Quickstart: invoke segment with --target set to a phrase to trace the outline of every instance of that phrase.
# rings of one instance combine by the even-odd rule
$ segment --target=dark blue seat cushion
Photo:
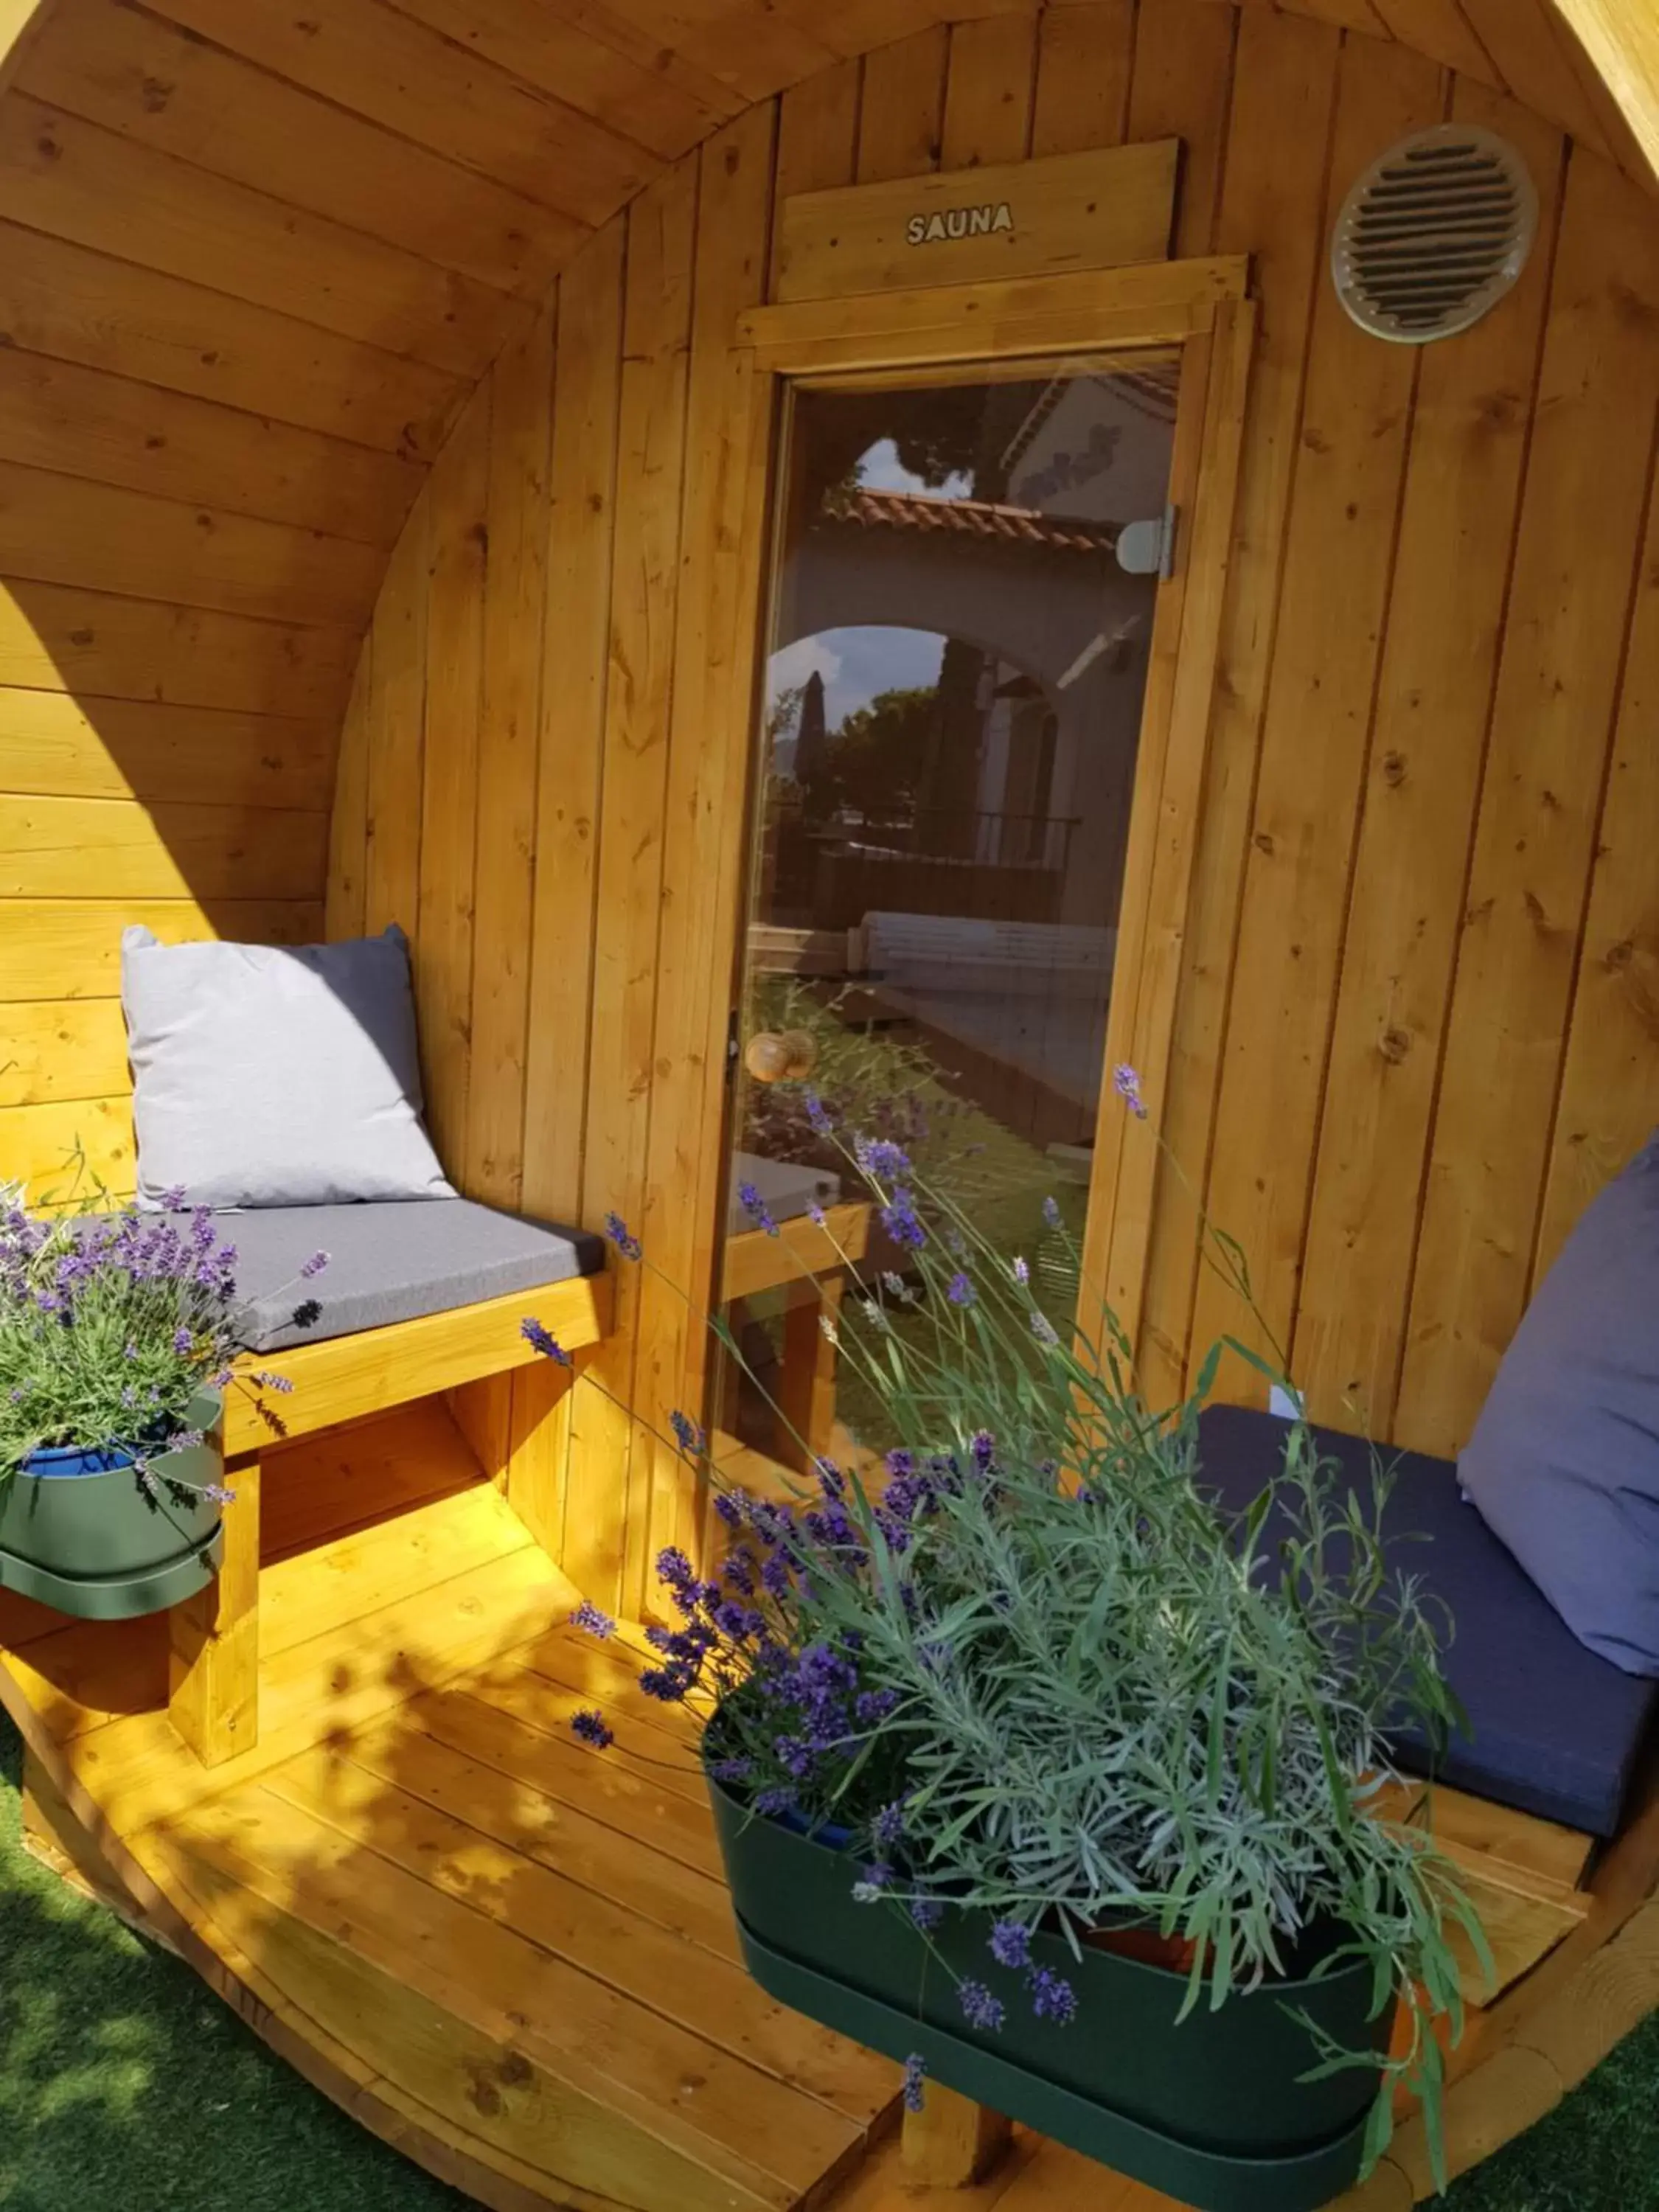
[[[1391,1565],[1419,1579],[1451,1612],[1455,1632],[1443,1660],[1445,1675],[1468,1715],[1469,1729],[1454,1741],[1438,1769],[1439,1779],[1471,1793],[1605,1838],[1616,1832],[1635,1761],[1659,1698],[1659,1683],[1631,1676],[1583,1645],[1461,1492],[1453,1463],[1423,1455],[1383,1452],[1395,1480],[1382,1526]],[[1243,1512],[1279,1467],[1286,1425],[1274,1414],[1212,1406],[1200,1418],[1200,1483],[1229,1511]],[[1370,1492],[1371,1447],[1340,1431],[1316,1430],[1320,1450],[1339,1462],[1363,1498]],[[1425,1771],[1427,1747],[1401,1739],[1394,1746],[1402,1767]]]
[[[591,1233],[530,1220],[459,1198],[224,1211],[215,1216],[220,1240],[236,1248],[235,1279],[242,1310],[238,1336],[252,1352],[274,1351],[418,1318],[604,1270],[604,1240]],[[312,1279],[301,1279],[301,1268],[319,1250],[328,1253],[328,1264]],[[295,1311],[311,1300],[319,1309],[313,1322],[296,1322]]]

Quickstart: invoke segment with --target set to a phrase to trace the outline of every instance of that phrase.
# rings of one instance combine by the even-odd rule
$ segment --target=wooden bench
[[[228,1486],[236,1495],[224,1516],[224,1555],[216,1581],[170,1613],[170,1716],[179,1733],[205,1765],[216,1765],[257,1743],[258,1734],[258,1618],[261,1464],[272,1445],[362,1418],[435,1393],[453,1390],[534,1364],[540,1357],[522,1337],[522,1322],[532,1312],[572,1352],[597,1342],[611,1326],[612,1284],[607,1275],[578,1277],[474,1304],[277,1352],[247,1355],[238,1365],[243,1377],[270,1367],[292,1384],[282,1395],[234,1384],[227,1394],[224,1434]]]

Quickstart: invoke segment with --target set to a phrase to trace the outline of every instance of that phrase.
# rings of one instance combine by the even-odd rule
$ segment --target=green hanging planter
[[[134,1449],[47,1449],[33,1454],[12,1476],[0,1482],[0,1585],[78,1619],[121,1620],[167,1609],[204,1588],[217,1572],[222,1552],[222,1507],[199,1491],[222,1483],[222,1400],[217,1392],[204,1391],[186,1408],[185,1426],[201,1429],[205,1441],[198,1445],[145,1455],[152,1484],[140,1482]]]
[[[844,1851],[752,1813],[710,1778],[714,1812],[747,1965],[769,1995],[896,2060],[920,2053],[932,2079],[1205,2212],[1314,2212],[1355,2181],[1377,2075],[1358,2067],[1306,2082],[1316,2054],[1301,2010],[1346,2048],[1387,2050],[1393,2011],[1370,2021],[1371,1973],[1366,1962],[1231,1996],[1217,2012],[1203,2002],[1179,2023],[1185,1976],[1109,1951],[1089,1948],[1079,1960],[1059,1936],[1035,1936],[1030,1956],[1072,1984],[1078,2009],[1070,2025],[1035,2018],[1016,1977],[998,1970],[988,1954],[989,1915],[949,1911],[928,1943],[894,1908],[854,1899],[858,1863]],[[976,2030],[962,2015],[957,1979],[981,1980],[1006,2000],[1006,2021],[1000,2032]]]

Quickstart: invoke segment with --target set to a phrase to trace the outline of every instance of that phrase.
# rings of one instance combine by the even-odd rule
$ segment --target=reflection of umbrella
[[[827,763],[827,735],[824,682],[821,672],[814,670],[804,687],[795,750],[793,772],[798,781],[806,786],[823,774]]]

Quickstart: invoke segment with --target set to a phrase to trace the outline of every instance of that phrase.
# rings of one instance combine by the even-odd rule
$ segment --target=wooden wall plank
[[[1396,1425],[1402,1437],[1424,1449],[1447,1451],[1461,1445],[1522,1309],[1529,1276],[1620,663],[1643,520],[1645,475],[1632,453],[1647,454],[1659,392],[1659,353],[1650,336],[1659,309],[1659,269],[1651,209],[1607,162],[1577,151],[1570,167],[1522,520],[1446,1044]]]
[[[507,1207],[519,1205],[523,1181],[523,1137],[538,776],[549,524],[548,488],[550,420],[554,410],[555,313],[540,315],[524,340],[507,348],[495,366],[488,498],[483,714],[477,761],[478,856],[471,1030],[473,1081],[469,1093],[463,1171],[469,1193]]]
[[[1415,349],[1382,345],[1358,330],[1328,284],[1318,287],[1285,550],[1285,568],[1240,916],[1218,1115],[1223,1140],[1211,1168],[1209,1217],[1242,1245],[1251,1271],[1255,1316],[1213,1271],[1201,1275],[1192,1340],[1197,1353],[1230,1332],[1255,1341],[1280,1362],[1289,1352],[1352,842],[1373,704],[1382,612],[1388,599],[1417,364]],[[1443,72],[1405,48],[1352,41],[1343,49],[1329,188],[1334,204],[1381,145],[1442,118],[1448,89]]]
[[[540,289],[583,236],[584,226],[236,58],[115,0],[61,0],[18,79],[22,89],[52,105],[505,292]]]
[[[545,0],[491,0],[482,8],[476,0],[404,0],[404,10],[446,37],[667,160],[685,153],[723,118],[724,110],[701,99],[686,73],[671,70],[672,51],[660,46],[651,60],[635,59],[612,42],[613,25],[600,15],[593,34],[548,7]]]
[[[361,544],[0,461],[0,573],[12,579],[80,586],[292,623],[351,627],[368,617],[384,560],[378,550]]]
[[[1139,15],[1127,135],[1131,142],[1176,137],[1183,144],[1173,252],[1177,258],[1200,256],[1212,252],[1218,196],[1231,102],[1237,10],[1217,9],[1210,0],[1158,0]]]
[[[861,65],[855,61],[817,74],[783,95],[779,104],[775,198],[779,206],[793,194],[827,189],[854,181],[861,86]],[[773,227],[771,293],[776,287],[781,225]]]
[[[154,11],[260,64],[264,68],[489,178],[553,211],[596,223],[625,202],[660,166],[645,149],[562,102],[480,62],[410,16],[371,0],[331,0],[327,10],[304,16],[280,8],[247,6],[245,0],[157,0]]]
[[[516,311],[507,296],[273,198],[201,170],[15,92],[0,105],[0,216],[374,344],[475,377],[496,351]]]
[[[412,933],[418,921],[425,708],[426,626],[432,505],[429,485],[421,495],[386,569],[374,612],[369,642],[366,845],[363,927],[376,933],[392,922]]]
[[[366,636],[362,645],[338,737],[331,816],[328,882],[326,893],[325,933],[330,942],[360,935],[363,931],[366,879],[369,746],[368,708],[371,684],[372,639]]]
[[[1516,100],[1558,122],[1583,144],[1604,154],[1609,151],[1595,112],[1585,98],[1553,23],[1553,9],[1543,0],[1459,0],[1459,5]]]
[[[467,1100],[471,1084],[478,756],[483,679],[483,608],[488,560],[487,500],[494,379],[487,379],[471,400],[432,473],[424,575],[416,587],[425,591],[424,660],[420,674],[423,703],[416,921],[408,925],[415,942],[414,977],[428,1125],[447,1175],[463,1187]]]
[[[257,944],[298,944],[316,941],[323,925],[320,902],[264,900],[234,896],[223,900],[99,897],[15,901],[8,906],[0,939],[0,1006],[40,998],[51,1000],[118,995],[120,933],[129,924],[145,926],[166,944],[215,939]]]
[[[1549,126],[1480,86],[1464,85],[1455,103],[1459,118],[1500,131],[1522,152],[1540,189],[1540,242],[1516,293],[1458,343],[1425,349],[1358,850],[1356,856],[1292,1364],[1316,1417],[1379,1434],[1389,1432],[1437,1071],[1508,585],[1559,209],[1563,143]]]
[[[325,881],[328,817],[325,812],[204,805],[155,804],[146,809],[115,800],[0,795],[0,899],[109,897],[220,899],[233,898],[321,900]]]
[[[79,697],[153,698],[170,704],[332,718],[339,712],[358,653],[354,629],[302,627],[15,578],[0,583],[0,684],[70,692]]]
[[[115,1097],[128,1087],[125,1026],[119,1001],[114,999],[83,999],[58,1001],[33,1000],[16,1005],[0,1005],[0,1108]]]
[[[0,327],[8,343],[29,351],[105,369],[409,458],[431,459],[465,387],[455,374],[410,360],[278,313],[7,222],[0,222]]]
[[[1379,18],[1393,35],[1444,66],[1492,88],[1502,89],[1501,76],[1456,0],[1370,0]]]
[[[943,26],[922,31],[870,53],[864,66],[856,180],[870,184],[928,172],[938,167],[950,40],[949,32]]]
[[[1224,252],[1250,251],[1260,317],[1240,490],[1231,597],[1223,630],[1194,884],[1172,1044],[1164,1139],[1187,1179],[1201,1190],[1209,1170],[1249,827],[1276,628],[1285,538],[1298,448],[1310,313],[1323,270],[1323,224],[1339,42],[1329,28],[1295,18],[1250,12],[1240,19],[1217,243]],[[1158,1230],[1149,1257],[1139,1352],[1143,1385],[1156,1403],[1182,1394],[1198,1271],[1198,1224],[1187,1181],[1164,1170],[1157,1185]],[[1283,118],[1292,113],[1304,118],[1301,130],[1286,134]]]
[[[605,810],[599,830],[594,974],[581,1218],[597,1222],[613,1211],[637,1223],[644,1203],[653,1077],[668,726],[677,594],[697,170],[688,160],[647,190],[629,209],[604,766]],[[623,1591],[624,1534],[634,1521],[629,1422],[639,1297],[637,1270],[619,1274],[614,1331],[571,1395],[573,1442],[565,1553],[573,1577],[602,1605],[616,1606]]]
[[[561,279],[556,375],[557,393],[550,461],[550,538],[544,627],[550,672],[543,690],[525,1094],[523,1204],[534,1215],[574,1221],[580,1214],[595,921],[594,904],[606,710],[622,344],[624,220],[617,217],[586,248]]]
[[[130,1099],[118,1097],[0,1109],[0,1180],[22,1180],[33,1201],[81,1202],[96,1196],[101,1188],[118,1200],[131,1195],[135,1185],[136,1166]]]
[[[729,351],[737,318],[763,296],[774,156],[771,116],[759,109],[730,126],[705,152],[690,374],[686,498],[688,561],[679,602],[665,868],[657,1069],[642,1233],[658,1270],[644,1280],[635,1402],[650,1431],[635,1438],[635,1459],[651,1475],[635,1494],[649,1501],[625,1567],[627,1588],[647,1586],[647,1563],[665,1543],[697,1544],[700,1501],[684,1461],[661,1440],[677,1408],[703,1420],[709,1340],[699,1315],[714,1308],[721,1201],[726,1184],[726,1036],[735,980],[733,964],[697,947],[736,948],[740,938],[740,902],[748,878],[749,793],[754,771],[757,623],[736,594],[731,548],[742,546],[758,568],[763,532],[752,514],[747,370]],[[818,184],[850,182],[855,156],[851,135],[839,134],[822,150]],[[787,94],[777,123],[779,162],[789,132]]]
[[[55,362],[14,347],[0,349],[0,459],[387,548],[394,542],[422,480],[414,462],[313,431],[263,419],[103,371]]]
[[[939,167],[947,170],[1021,160],[1029,152],[1036,58],[1036,16],[1022,14],[990,16],[952,28]]]
[[[75,697],[67,692],[0,688],[0,788],[13,793],[319,808],[328,801],[336,732],[328,723],[120,700]]]
[[[1088,3],[1048,10],[1039,18],[1037,64],[1030,150],[1036,157],[1118,145],[1126,135],[1136,33],[1136,0],[1088,0]]]
[[[1601,815],[1541,1224],[1532,1272],[1535,1285],[1585,1206],[1659,1125],[1659,1093],[1653,1077],[1659,1038],[1659,508],[1650,492],[1646,542],[1638,560],[1636,602],[1611,766]]]

